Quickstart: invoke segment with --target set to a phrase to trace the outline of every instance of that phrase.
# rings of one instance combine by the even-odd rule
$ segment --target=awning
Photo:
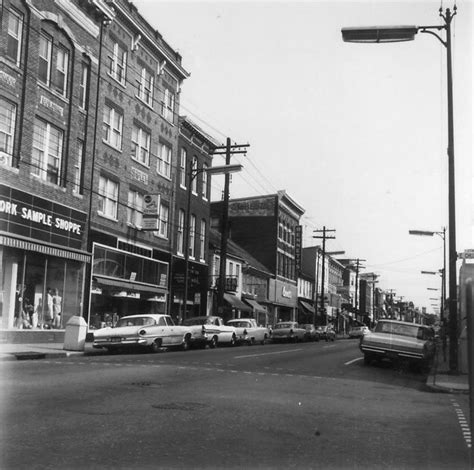
[[[251,312],[252,310],[248,305],[243,302],[238,298],[232,294],[224,293],[224,298],[226,302],[227,302],[233,307],[242,311]]]
[[[242,299],[253,308],[255,312],[267,313],[267,310],[265,306],[263,306],[256,301],[251,299]]]
[[[299,302],[303,308],[309,312],[314,314],[315,312],[315,310],[313,306],[308,303],[304,301],[300,300]]]
[[[23,250],[39,252],[48,255],[75,260],[88,263],[91,263],[91,254],[86,252],[70,250],[32,242],[6,236],[0,236],[0,245],[21,249]]]
[[[129,281],[114,279],[107,278],[96,275],[92,277],[98,282],[99,286],[102,285],[108,287],[113,287],[129,291],[133,290],[136,291],[144,292],[163,293],[167,290],[156,286],[148,285],[141,284]]]

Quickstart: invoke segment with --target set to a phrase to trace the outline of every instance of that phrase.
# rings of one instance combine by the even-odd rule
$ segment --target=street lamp
[[[439,10],[439,16],[444,20],[444,24],[431,26],[397,26],[342,28],[342,37],[345,42],[366,43],[379,43],[408,41],[413,40],[418,32],[429,34],[437,38],[447,51],[447,81],[448,125],[448,198],[449,220],[449,334],[450,342],[449,369],[452,374],[458,374],[457,313],[457,298],[456,265],[457,258],[456,247],[455,202],[454,140],[453,99],[452,64],[451,39],[451,23],[458,10],[455,4],[452,11],[448,8],[443,12],[442,6]],[[445,41],[437,32],[444,29],[446,33]]]
[[[189,245],[191,209],[192,182],[196,176],[202,173],[207,173],[208,175],[223,174],[228,174],[241,171],[244,167],[239,164],[220,165],[218,166],[198,168],[194,168],[189,160],[188,165],[189,170],[188,174],[187,199],[186,224],[184,245],[185,263],[184,282],[183,305],[182,320],[186,319],[187,313],[188,290],[189,278]]]

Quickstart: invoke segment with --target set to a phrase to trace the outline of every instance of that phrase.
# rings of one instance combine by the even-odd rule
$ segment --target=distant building
[[[305,211],[284,191],[279,191],[275,194],[229,200],[229,209],[230,238],[234,241],[261,263],[272,275],[269,284],[267,306],[270,324],[274,323],[280,319],[285,320],[296,319],[298,304],[296,262],[296,233],[300,218]],[[219,227],[222,209],[222,201],[211,203],[211,214],[214,227]]]

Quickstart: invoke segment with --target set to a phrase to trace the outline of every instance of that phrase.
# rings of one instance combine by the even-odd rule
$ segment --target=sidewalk
[[[53,343],[9,344],[0,344],[0,361],[25,360],[43,359],[63,357],[94,355],[100,354],[102,352],[93,348],[91,342],[86,342],[83,351],[71,351],[63,349],[63,342],[55,342]]]
[[[448,393],[469,393],[469,376],[465,373],[455,375],[449,373],[449,364],[448,359],[444,360],[443,355],[442,348],[438,346],[436,355],[426,383],[426,384],[432,391]]]

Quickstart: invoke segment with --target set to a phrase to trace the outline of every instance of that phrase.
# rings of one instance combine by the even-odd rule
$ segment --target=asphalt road
[[[334,342],[304,343],[165,352],[156,354],[110,354],[52,360],[2,362],[1,451],[1,469],[166,469],[170,468],[217,469],[237,468],[300,469],[470,469],[468,447],[462,432],[462,417],[469,417],[467,396],[433,393],[424,386],[426,376],[419,372],[387,365],[365,366],[355,340],[339,340]]]

